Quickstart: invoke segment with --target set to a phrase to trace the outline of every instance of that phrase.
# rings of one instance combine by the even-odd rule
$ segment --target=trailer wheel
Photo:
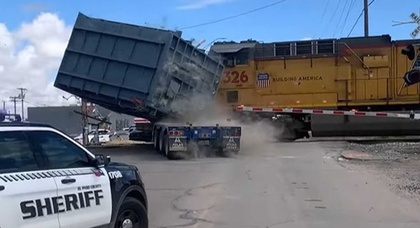
[[[176,153],[177,152],[173,152],[169,151],[169,144],[168,140],[169,141],[167,136],[165,135],[163,138],[164,154],[169,160],[174,160],[179,159],[179,158]]]
[[[238,155],[239,151],[223,151],[223,148],[218,148],[216,151],[217,156],[222,157],[229,158],[227,157],[232,157]]]
[[[157,135],[160,133],[156,130],[154,130],[153,135],[153,143],[155,150],[159,152],[159,137]]]
[[[158,146],[158,151],[160,154],[164,154],[164,142],[165,144],[164,140],[164,136],[161,135],[159,138],[158,143],[159,141]],[[161,134],[160,132],[159,135]]]

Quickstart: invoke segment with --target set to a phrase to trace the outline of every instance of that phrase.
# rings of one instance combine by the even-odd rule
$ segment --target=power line
[[[326,19],[328,21],[322,26],[323,28],[317,31],[315,37],[318,37],[318,33],[323,34],[327,33],[329,30],[332,19],[334,17],[337,10],[337,9],[333,11],[334,13],[334,14],[330,20]],[[333,2],[329,8],[330,4],[330,0],[328,0],[321,17],[320,25],[322,25],[324,21],[324,18],[326,18],[326,13],[327,9],[334,7],[333,6]],[[339,7],[340,1],[332,1],[338,3],[337,8]]]
[[[323,20],[326,12],[328,8],[330,1],[331,0],[328,0],[323,12],[322,16],[321,17],[321,24]]]
[[[17,111],[16,110],[16,104],[19,98],[20,97],[15,96],[11,96],[10,99],[14,104],[14,112],[15,116]]]
[[[272,7],[279,4],[288,1],[286,0],[279,0],[281,1],[277,1],[268,5],[263,6],[258,8],[253,9],[242,13],[227,17],[211,21],[194,25],[181,28],[180,29],[180,30],[184,30],[193,28],[200,27],[207,25],[213,24],[224,21],[236,18],[242,16],[252,13],[268,8]]]
[[[348,35],[346,36],[349,37],[350,36],[355,27],[359,21],[363,14],[364,10],[362,10],[353,26],[350,31]]]
[[[364,8],[363,8],[357,19],[352,28],[347,36],[348,37],[349,37],[359,21],[362,16],[364,12]],[[370,0],[372,1],[368,4],[368,8],[374,1],[375,3],[375,0]]]
[[[352,10],[354,6],[356,1],[354,0],[352,0],[350,4],[350,6],[346,16],[344,20],[344,23],[340,32],[340,37],[341,35],[342,34],[345,27],[346,26],[349,15]]]
[[[333,36],[335,36],[337,31],[338,31],[339,27],[341,23],[341,21],[343,17],[345,10],[346,12],[347,5],[349,2],[349,0],[346,0],[343,7],[340,15],[336,26],[335,31],[333,34]]]
[[[342,1],[337,1],[337,5],[333,13],[333,14],[330,19],[329,21],[330,25],[333,20],[340,7]]]
[[[33,103],[26,100],[24,102],[33,106],[38,107],[45,107],[48,105],[44,104],[41,104],[43,105]]]

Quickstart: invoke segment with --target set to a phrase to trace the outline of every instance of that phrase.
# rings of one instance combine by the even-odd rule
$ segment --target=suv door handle
[[[5,186],[1,186],[0,184],[0,191],[1,191],[5,190]]]
[[[65,178],[67,179],[63,179],[60,181],[64,184],[68,184],[77,182],[76,181],[76,179],[72,178]]]

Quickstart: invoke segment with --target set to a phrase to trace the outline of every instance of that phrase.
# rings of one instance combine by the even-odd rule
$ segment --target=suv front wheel
[[[115,225],[115,228],[148,228],[148,217],[147,212],[144,206],[140,201],[136,199],[131,197],[127,197],[123,202],[120,208],[119,209]]]

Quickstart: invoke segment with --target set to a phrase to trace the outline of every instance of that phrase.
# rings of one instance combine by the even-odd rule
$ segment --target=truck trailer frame
[[[169,159],[179,159],[186,155],[190,155],[197,152],[199,150],[205,149],[215,153],[220,156],[227,156],[233,154],[238,154],[240,150],[241,126],[220,126],[217,124],[214,126],[194,126],[190,124],[181,125],[176,123],[155,123],[152,133],[152,141],[155,149]]]

